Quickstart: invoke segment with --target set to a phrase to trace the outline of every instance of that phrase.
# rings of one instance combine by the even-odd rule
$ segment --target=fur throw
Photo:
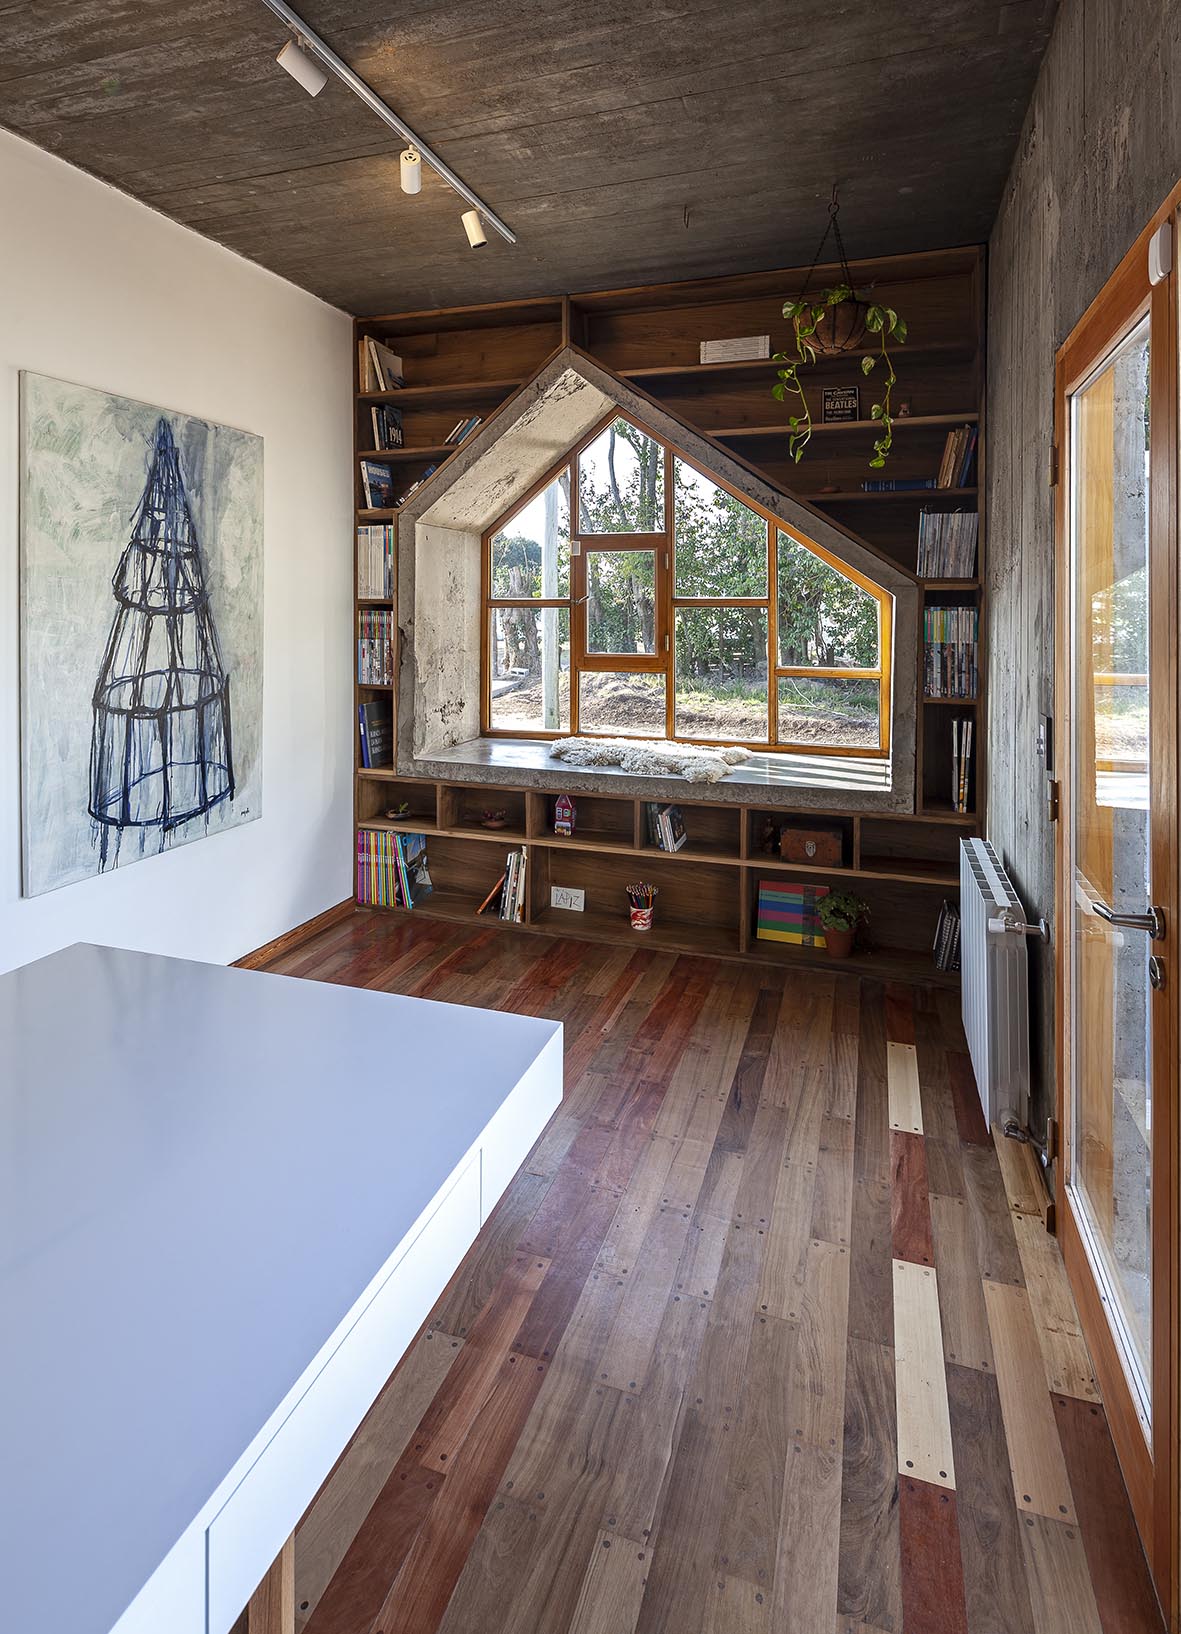
[[[657,743],[645,740],[571,737],[553,742],[550,748],[551,756],[578,767],[618,765],[625,774],[664,777],[679,775],[688,782],[715,783],[727,776],[731,768],[750,759],[750,751],[737,747],[698,748],[672,743]]]

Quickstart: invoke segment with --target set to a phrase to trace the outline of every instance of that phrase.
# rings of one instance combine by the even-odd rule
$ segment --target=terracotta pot
[[[825,925],[824,930],[826,948],[831,958],[840,959],[851,957],[856,933],[854,929],[843,929]]]
[[[818,352],[826,356],[838,355],[858,347],[864,339],[869,302],[849,299],[828,310],[818,324],[815,332],[811,339]]]

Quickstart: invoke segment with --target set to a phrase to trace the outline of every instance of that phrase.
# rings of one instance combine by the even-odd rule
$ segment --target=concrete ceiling
[[[832,181],[840,181],[846,244],[851,259],[983,240],[989,232],[1054,16],[1052,0],[564,0],[305,0],[304,16],[519,234],[516,248],[490,234],[487,249],[469,252],[459,223],[460,201],[426,171],[422,195],[407,199],[397,188],[399,140],[335,81],[313,100],[272,62],[287,32],[258,0],[0,0],[0,123],[347,310],[367,314],[807,263],[821,232]]]

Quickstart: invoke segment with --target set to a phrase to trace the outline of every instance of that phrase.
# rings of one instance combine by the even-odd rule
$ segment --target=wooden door
[[[1150,286],[1146,243],[1140,242],[1060,351],[1055,384],[1058,450],[1056,714],[1059,760],[1057,1020],[1062,1151],[1059,1194],[1064,1252],[1138,1524],[1163,1604],[1173,1604],[1175,1575],[1177,990],[1181,985],[1181,927],[1177,912],[1177,632],[1176,494],[1178,360],[1175,276]]]

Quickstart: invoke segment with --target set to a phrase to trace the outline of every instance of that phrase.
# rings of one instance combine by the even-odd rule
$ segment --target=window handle
[[[1146,911],[1138,913],[1118,912],[1099,899],[1092,899],[1092,910],[1102,919],[1111,925],[1145,932],[1154,940],[1163,940],[1165,936],[1165,918],[1163,910],[1157,906],[1149,906]]]

